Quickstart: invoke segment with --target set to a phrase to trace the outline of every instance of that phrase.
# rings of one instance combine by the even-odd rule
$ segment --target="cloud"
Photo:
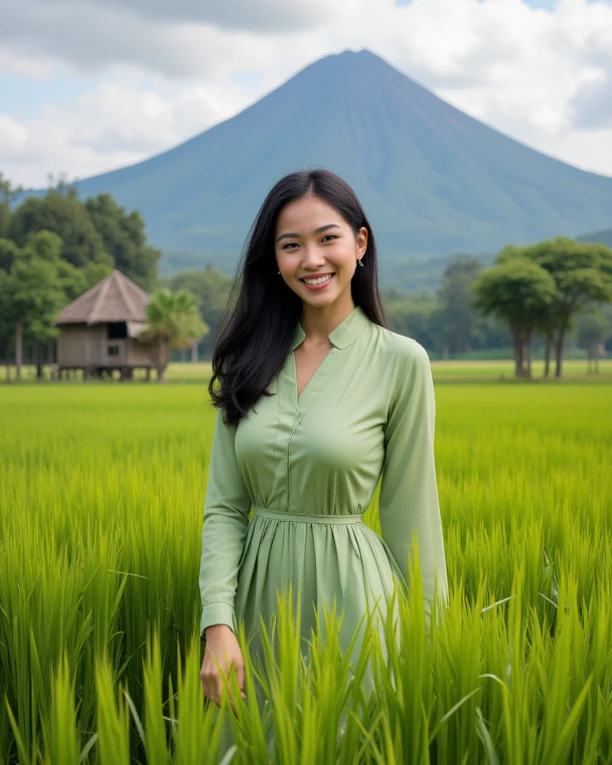
[[[553,10],[535,9],[520,0],[416,0],[399,7],[391,0],[295,0],[227,0],[220,2],[141,0],[1,0],[0,70],[39,78],[71,70],[93,80],[91,88],[63,106],[42,105],[36,119],[20,120],[7,111],[0,122],[0,159],[16,183],[41,183],[49,171],[82,177],[136,161],[166,149],[240,111],[321,56],[347,49],[369,48],[461,110],[538,150],[588,169],[612,175],[612,127],[610,116],[612,69],[612,3],[607,0],[559,0]]]
[[[590,130],[596,128],[608,127],[612,128],[612,76],[601,73],[596,80],[585,83],[571,101],[575,116],[574,125],[579,128]]]
[[[124,71],[118,81],[106,82],[83,93],[72,103],[61,106],[46,104],[37,118],[19,121],[0,115],[0,165],[7,176],[26,186],[45,185],[49,173],[57,176],[64,173],[72,180],[130,164],[174,145],[236,112],[245,97],[244,88],[237,85],[228,88],[224,83],[214,87],[204,87],[194,83],[181,87],[177,94],[174,81],[159,77],[152,78],[145,86],[139,73]]]
[[[223,75],[238,61],[243,62],[259,58],[270,59],[265,50],[274,51],[276,61],[287,35],[304,35],[329,18],[329,3],[325,0],[301,0],[287,3],[282,0],[227,0],[204,3],[185,0],[173,4],[156,0],[149,6],[148,0],[104,0],[22,0],[18,3],[7,0],[0,0],[0,40],[9,51],[22,58],[44,55],[58,62],[67,63],[79,71],[98,72],[113,66],[124,64],[140,66],[165,75],[179,78]]]
[[[308,29],[318,26],[328,13],[329,4],[320,0],[293,0],[289,3],[284,0],[187,0],[174,0],[170,3],[166,0],[87,0],[86,5],[92,11],[97,8],[105,10],[110,8],[136,16],[147,22],[156,21],[175,23],[200,23],[214,26],[221,29],[272,33],[293,30],[297,26]],[[44,0],[54,15],[70,10],[73,3],[66,0]],[[80,8],[85,4],[79,2]]]

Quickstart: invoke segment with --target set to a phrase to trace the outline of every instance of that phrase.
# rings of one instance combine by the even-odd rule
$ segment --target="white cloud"
[[[44,182],[48,171],[82,177],[141,159],[168,148],[236,113],[321,56],[346,49],[368,48],[460,109],[524,143],[583,168],[612,175],[612,4],[607,0],[560,0],[553,11],[532,9],[520,0],[413,0],[408,6],[396,7],[393,0],[312,0],[290,3],[279,0],[234,0],[211,4],[182,0],[171,6],[158,0],[82,1],[70,0],[0,0],[2,17],[0,71],[20,72],[39,79],[57,68],[105,72],[108,79],[65,106],[44,105],[36,119],[19,121],[7,112],[1,130],[12,135],[10,149],[0,133],[0,161],[13,181],[28,184]],[[257,85],[249,88],[235,84],[239,73],[253,73]]]
[[[222,85],[205,87],[195,83],[187,84],[177,90],[175,82],[156,76],[144,89],[138,72],[124,72],[118,81],[106,82],[82,94],[76,101],[64,106],[46,104],[37,118],[18,122],[0,114],[0,165],[7,176],[25,186],[45,185],[49,172],[55,176],[65,173],[70,181],[133,163],[170,147],[214,124],[238,110],[245,97],[243,88]]]

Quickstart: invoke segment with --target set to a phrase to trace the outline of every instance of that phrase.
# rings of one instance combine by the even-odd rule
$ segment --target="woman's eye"
[[[297,246],[297,243],[286,243],[282,248],[282,249],[286,249],[293,248],[293,245]],[[334,239],[340,238],[338,236],[330,234],[323,236],[322,241],[323,241],[329,237],[330,237]]]

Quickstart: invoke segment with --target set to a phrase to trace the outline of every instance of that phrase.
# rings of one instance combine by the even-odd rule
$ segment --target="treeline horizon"
[[[542,356],[549,359],[554,349],[557,360],[557,376],[561,376],[559,357],[567,352],[591,359],[612,351],[612,250],[603,245],[558,238],[523,248],[507,245],[491,263],[466,252],[436,260],[446,263],[438,286],[413,292],[397,286],[381,288],[381,297],[390,330],[417,339],[427,350],[431,359],[496,359],[515,358],[517,375],[531,376],[530,358]],[[0,292],[25,251],[30,262],[45,260],[45,248],[55,248],[64,266],[64,294],[53,296],[58,311],[116,268],[149,293],[159,288],[190,291],[209,331],[198,344],[198,360],[210,360],[215,337],[235,276],[210,263],[161,277],[157,271],[162,253],[147,242],[144,221],[138,211],[128,212],[107,193],[81,201],[76,191],[60,181],[42,197],[29,197],[13,208],[10,204],[18,192],[0,172]],[[23,316],[23,363],[52,363],[55,327],[40,327]],[[0,362],[9,365],[14,358],[14,322],[0,303]],[[528,275],[516,278],[516,260],[533,265]],[[548,311],[548,328],[540,321]],[[42,233],[54,234],[53,245]],[[175,350],[173,361],[185,356]]]

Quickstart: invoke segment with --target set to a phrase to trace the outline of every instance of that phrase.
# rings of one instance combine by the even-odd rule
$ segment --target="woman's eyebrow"
[[[339,224],[327,224],[313,231],[313,234],[318,234],[322,232],[331,228],[340,228]],[[299,238],[300,234],[298,233],[283,233],[278,237],[277,242],[284,238]]]

